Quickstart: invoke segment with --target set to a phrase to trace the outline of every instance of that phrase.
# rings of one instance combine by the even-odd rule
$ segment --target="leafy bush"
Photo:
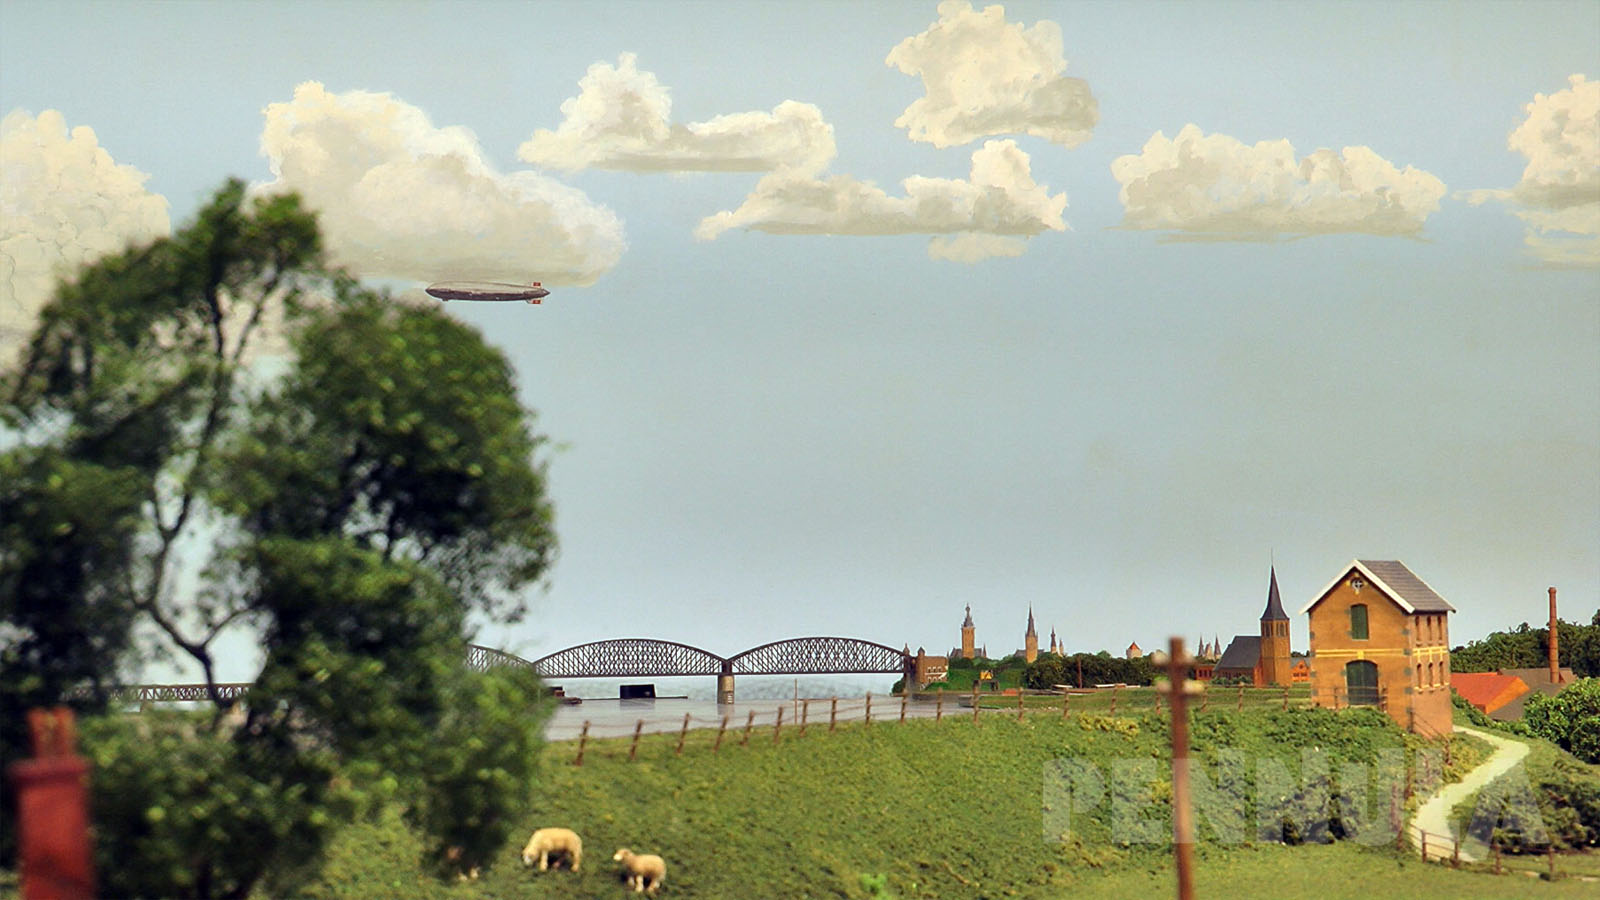
[[[1537,694],[1529,698],[1525,706],[1524,721],[1534,734],[1549,740],[1585,762],[1600,763],[1600,678],[1585,678],[1577,681],[1553,697]]]

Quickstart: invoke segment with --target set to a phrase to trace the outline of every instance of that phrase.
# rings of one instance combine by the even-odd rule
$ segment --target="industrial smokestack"
[[[1558,628],[1556,592],[1556,587],[1550,587],[1548,591],[1549,597],[1549,615],[1548,658],[1551,684],[1560,683],[1560,675],[1558,659]]]

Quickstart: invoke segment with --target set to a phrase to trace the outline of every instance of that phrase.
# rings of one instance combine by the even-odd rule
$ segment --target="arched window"
[[[1435,663],[1429,662],[1427,665],[1427,673],[1428,677],[1426,686],[1431,688],[1437,684],[1436,675]]]
[[[1375,706],[1378,702],[1378,672],[1376,664],[1370,661],[1359,660],[1348,663],[1345,668],[1346,687],[1349,704],[1353,706],[1360,705]]]
[[[1355,604],[1350,607],[1350,624],[1351,638],[1359,640],[1368,640],[1368,610],[1366,604]]]

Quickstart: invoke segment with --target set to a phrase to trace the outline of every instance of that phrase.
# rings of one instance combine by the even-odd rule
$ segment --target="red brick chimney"
[[[1551,586],[1548,590],[1550,615],[1549,617],[1548,654],[1551,684],[1560,683],[1560,673],[1558,659],[1558,621],[1557,617],[1556,588]]]

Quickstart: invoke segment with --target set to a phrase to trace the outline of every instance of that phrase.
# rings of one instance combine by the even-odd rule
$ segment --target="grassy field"
[[[1064,696],[1057,693],[1028,693],[1021,696],[1026,709],[1051,709],[1060,712],[1065,704],[1068,715],[1079,712],[1110,714],[1115,703],[1115,715],[1133,715],[1155,711],[1158,701],[1162,709],[1167,706],[1167,699],[1151,686],[1130,686],[1121,688],[1076,691]],[[1281,687],[1262,688],[1229,686],[1208,687],[1205,695],[1189,700],[1195,715],[1231,711],[1283,709],[1285,696]],[[979,693],[979,704],[986,709],[1016,709],[1019,695]],[[1312,705],[1309,685],[1295,685],[1288,690],[1287,708],[1304,708]],[[968,694],[947,694],[944,701],[951,706],[972,701]]]
[[[1136,788],[1159,814],[1170,791],[1165,764],[1166,722],[1154,716],[1052,715],[1041,710],[1024,718],[989,711],[976,728],[967,717],[811,730],[803,739],[790,730],[775,744],[769,727],[742,745],[732,736],[713,754],[710,732],[692,732],[680,757],[674,735],[646,736],[631,763],[626,739],[591,742],[583,767],[573,766],[571,744],[551,746],[537,792],[538,811],[477,883],[441,883],[417,872],[417,844],[396,817],[354,828],[334,846],[323,878],[304,892],[310,898],[550,898],[623,896],[610,855],[619,846],[663,854],[670,866],[662,897],[743,898],[1120,898],[1171,893],[1173,881],[1170,847],[1117,841],[1107,803],[1070,821],[1071,837],[1046,828],[1044,785],[1055,759],[1081,759],[1108,770],[1119,761],[1149,767],[1150,778]],[[1323,898],[1411,897],[1506,898],[1595,896],[1597,885],[1566,878],[1550,883],[1520,875],[1493,876],[1423,864],[1391,848],[1346,841],[1325,845],[1227,844],[1208,839],[1196,848],[1199,895],[1276,898],[1309,892]],[[1383,750],[1413,750],[1424,745],[1370,712],[1262,709],[1214,713],[1194,723],[1196,755],[1208,761],[1230,747],[1254,759],[1284,759],[1297,769],[1301,748],[1321,747],[1338,763],[1372,761]],[[547,824],[572,827],[584,837],[587,852],[581,872],[525,870],[515,858],[528,832]],[[1451,753],[1457,770],[1476,764],[1484,750],[1461,740]]]

